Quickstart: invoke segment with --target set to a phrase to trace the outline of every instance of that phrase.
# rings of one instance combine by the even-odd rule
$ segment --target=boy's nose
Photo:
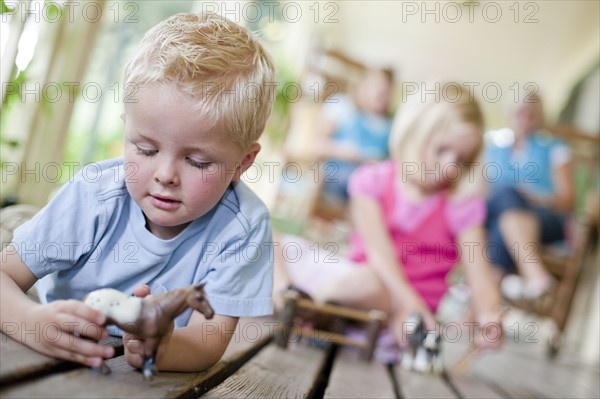
[[[164,164],[159,164],[155,170],[154,178],[155,182],[159,183],[163,185],[179,185],[179,176],[177,172],[176,167],[171,163],[162,163]]]

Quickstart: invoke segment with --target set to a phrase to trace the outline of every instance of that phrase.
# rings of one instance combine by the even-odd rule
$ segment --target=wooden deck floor
[[[447,380],[461,398],[489,398],[498,397],[521,398],[600,398],[600,369],[596,366],[585,365],[565,349],[554,359],[549,359],[545,342],[530,343],[508,340],[500,352],[483,355],[471,364],[468,371],[462,376],[453,372],[451,367],[465,348],[465,344],[446,344],[444,351],[444,360],[447,372]]]
[[[600,398],[600,369],[596,366],[584,365],[566,350],[551,362],[547,357],[544,340],[530,342],[510,336],[501,351],[484,355],[474,361],[464,373],[457,373],[454,366],[468,346],[467,342],[444,342],[442,349],[445,371],[443,375],[422,374],[361,359],[358,351],[346,348],[337,348],[324,345],[307,345],[305,340],[292,344],[287,350],[276,346],[268,334],[256,337],[255,330],[273,331],[274,321],[247,321],[253,333],[235,334],[246,339],[234,340],[221,362],[205,372],[197,373],[160,373],[152,382],[144,381],[140,373],[127,365],[122,356],[107,361],[114,372],[105,376],[86,368],[46,358],[11,340],[0,339],[0,398],[30,398],[35,397],[72,398],[114,398],[119,397],[194,398],[198,397],[219,398],[451,398]],[[245,331],[243,323],[236,330]]]

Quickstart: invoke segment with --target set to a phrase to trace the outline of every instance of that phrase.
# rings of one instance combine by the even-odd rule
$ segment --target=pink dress
[[[475,196],[459,202],[451,200],[443,193],[436,193],[420,203],[415,203],[406,198],[395,183],[395,164],[389,161],[383,163],[366,165],[357,170],[351,178],[348,189],[350,196],[363,195],[376,199],[380,204],[397,254],[407,278],[434,312],[448,288],[446,278],[447,274],[458,262],[460,255],[460,249],[456,241],[456,236],[469,227],[482,224],[485,218],[485,202],[483,198]],[[351,239],[351,261],[363,264],[369,263],[363,241],[359,233],[355,232]]]

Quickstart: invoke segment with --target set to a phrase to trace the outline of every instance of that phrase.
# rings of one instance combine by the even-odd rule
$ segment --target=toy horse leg
[[[437,332],[433,331],[428,331],[422,346],[425,352],[425,356],[427,365],[420,371],[424,371],[436,373],[440,373],[443,371],[443,367],[442,360],[440,355],[440,351],[441,337]]]
[[[151,380],[154,375],[156,374],[157,370],[155,362],[155,357],[153,356],[148,356],[144,355],[142,366],[142,371],[143,375],[146,380]]]
[[[413,369],[420,372],[429,372],[431,367],[431,363],[426,349],[423,346],[419,346],[417,350],[413,364]]]

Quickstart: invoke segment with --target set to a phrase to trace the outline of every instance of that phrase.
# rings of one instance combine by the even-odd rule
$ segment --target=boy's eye
[[[212,162],[199,161],[189,157],[187,158],[186,158],[188,163],[192,166],[198,168],[203,169],[208,167],[211,163]]]
[[[137,150],[137,154],[145,156],[150,156],[155,155],[158,151],[153,149],[141,148],[143,147],[136,146]]]

